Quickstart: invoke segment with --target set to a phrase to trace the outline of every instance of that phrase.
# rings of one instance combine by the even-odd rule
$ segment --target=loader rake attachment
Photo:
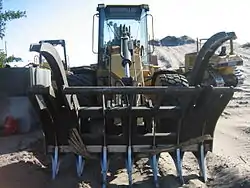
[[[102,187],[106,187],[108,183],[107,178],[109,156],[119,153],[124,156],[128,175],[129,186],[132,187],[133,161],[142,154],[146,154],[150,159],[150,163],[153,171],[155,186],[160,187],[158,180],[158,161],[161,152],[169,152],[175,162],[177,173],[181,183],[184,183],[182,172],[182,160],[185,152],[192,152],[198,160],[202,178],[206,182],[205,163],[205,156],[208,151],[212,151],[213,143],[213,134],[219,117],[231,98],[234,92],[233,88],[219,87],[221,88],[207,87],[176,87],[154,86],[137,87],[133,86],[69,86],[64,68],[61,60],[57,52],[53,46],[46,43],[31,45],[30,50],[37,52],[44,56],[51,68],[55,84],[50,86],[33,86],[30,90],[30,98],[40,116],[43,126],[42,128],[45,134],[46,147],[46,151],[53,156],[52,161],[52,177],[55,178],[58,172],[60,155],[68,152],[72,152],[76,154],[77,166],[77,173],[80,177],[83,171],[85,161],[89,158],[101,159],[102,179]],[[99,99],[99,103],[95,105],[90,104],[83,106],[79,104],[77,96],[82,94],[95,96]],[[175,125],[171,125],[175,130],[166,128],[165,131],[157,132],[158,121],[163,118],[167,118],[177,120]],[[166,95],[175,96],[178,101],[178,105],[162,105]],[[94,126],[95,119],[99,120],[98,130],[94,131],[89,131],[89,129],[82,129],[81,126]],[[134,101],[140,95],[145,101],[139,105]],[[115,103],[114,99],[118,94],[123,96],[120,103]],[[85,124],[80,122],[87,119],[89,120],[90,124]],[[168,127],[172,121],[165,121],[165,126]]]

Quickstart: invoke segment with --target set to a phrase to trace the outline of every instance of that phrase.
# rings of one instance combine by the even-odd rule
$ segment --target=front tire
[[[154,85],[158,86],[162,86],[181,87],[189,87],[189,85],[188,81],[184,75],[178,74],[162,74],[158,76],[157,77],[154,84]],[[167,133],[172,132],[176,132],[177,127],[178,123],[178,119],[174,118],[169,118],[159,119],[157,122],[156,131],[158,132]],[[161,105],[168,106],[180,106],[180,100],[177,96],[166,94]]]
[[[89,68],[82,68],[76,71],[73,71],[73,74],[67,75],[67,78],[69,86],[95,86],[97,85],[96,80],[96,71]],[[89,95],[89,94],[84,93],[82,94],[78,94],[77,96],[79,103],[80,106],[95,106],[97,103],[97,97],[93,95]],[[90,132],[90,123],[89,118],[84,118],[86,119],[81,119],[81,132]]]

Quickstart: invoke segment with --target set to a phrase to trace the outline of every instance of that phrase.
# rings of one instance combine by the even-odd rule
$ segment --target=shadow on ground
[[[40,131],[35,131],[31,133],[30,133],[15,135],[3,137],[0,137],[0,155],[16,152],[21,151],[28,148],[28,147],[31,143],[35,143],[37,140],[37,139],[42,137],[42,132]]]
[[[17,162],[19,163],[14,163],[4,166],[0,168],[0,179],[1,185],[0,187],[7,188],[31,187],[43,188],[42,187],[44,186],[41,185],[45,185],[47,181],[46,176],[44,176],[44,172],[43,171],[40,167],[29,162],[25,163],[26,162]]]
[[[246,172],[245,171],[243,175],[237,168],[225,168],[225,165],[221,165],[214,168],[211,173],[211,177],[213,177],[213,179],[207,182],[208,187],[229,188],[249,188],[250,186],[250,171]]]

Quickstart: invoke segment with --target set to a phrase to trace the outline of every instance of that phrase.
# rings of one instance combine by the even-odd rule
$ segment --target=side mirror
[[[148,45],[149,47],[148,54],[153,54],[154,50],[155,50],[154,41],[154,27],[153,16],[150,14],[146,14],[147,18],[149,17],[151,18],[151,22],[149,23],[148,24],[148,28],[152,28],[151,29],[151,36],[149,32],[150,30],[148,29],[148,35],[149,33],[148,40]],[[152,41],[151,43],[149,42]],[[148,18],[147,20],[149,20]]]
[[[98,19],[99,14],[97,13],[98,14],[94,14],[93,17],[92,33],[92,51],[94,54],[98,54],[98,51],[95,51],[94,47],[95,39],[95,18],[97,17]]]

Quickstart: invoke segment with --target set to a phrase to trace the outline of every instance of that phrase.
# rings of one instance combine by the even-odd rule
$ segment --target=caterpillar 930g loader
[[[222,43],[236,37],[234,32],[219,32],[207,40],[197,55],[189,80],[184,76],[171,71],[158,70],[157,66],[150,64],[152,52],[148,42],[148,19],[153,17],[148,13],[149,9],[148,5],[110,5],[98,4],[97,13],[93,18],[98,18],[98,49],[97,53],[98,63],[90,66],[75,67],[71,69],[72,74],[68,73],[56,49],[46,41],[30,45],[30,51],[40,53],[46,60],[50,66],[51,70],[46,70],[49,78],[43,79],[38,79],[34,76],[37,81],[30,90],[30,99],[40,115],[46,143],[46,152],[52,156],[52,177],[55,178],[59,169],[59,159],[61,155],[69,152],[75,153],[77,162],[76,169],[79,176],[83,173],[84,162],[91,158],[101,160],[102,188],[107,186],[107,180],[108,162],[113,154],[121,154],[124,158],[128,174],[129,186],[132,186],[133,161],[143,156],[149,157],[153,171],[155,186],[159,188],[158,177],[158,162],[161,152],[169,152],[175,164],[180,182],[184,182],[182,175],[182,160],[185,152],[190,151],[198,158],[202,178],[206,181],[205,158],[207,152],[212,151],[214,131],[219,117],[234,94],[234,89],[230,87],[215,87],[201,84],[203,75],[207,68],[209,60]]]

